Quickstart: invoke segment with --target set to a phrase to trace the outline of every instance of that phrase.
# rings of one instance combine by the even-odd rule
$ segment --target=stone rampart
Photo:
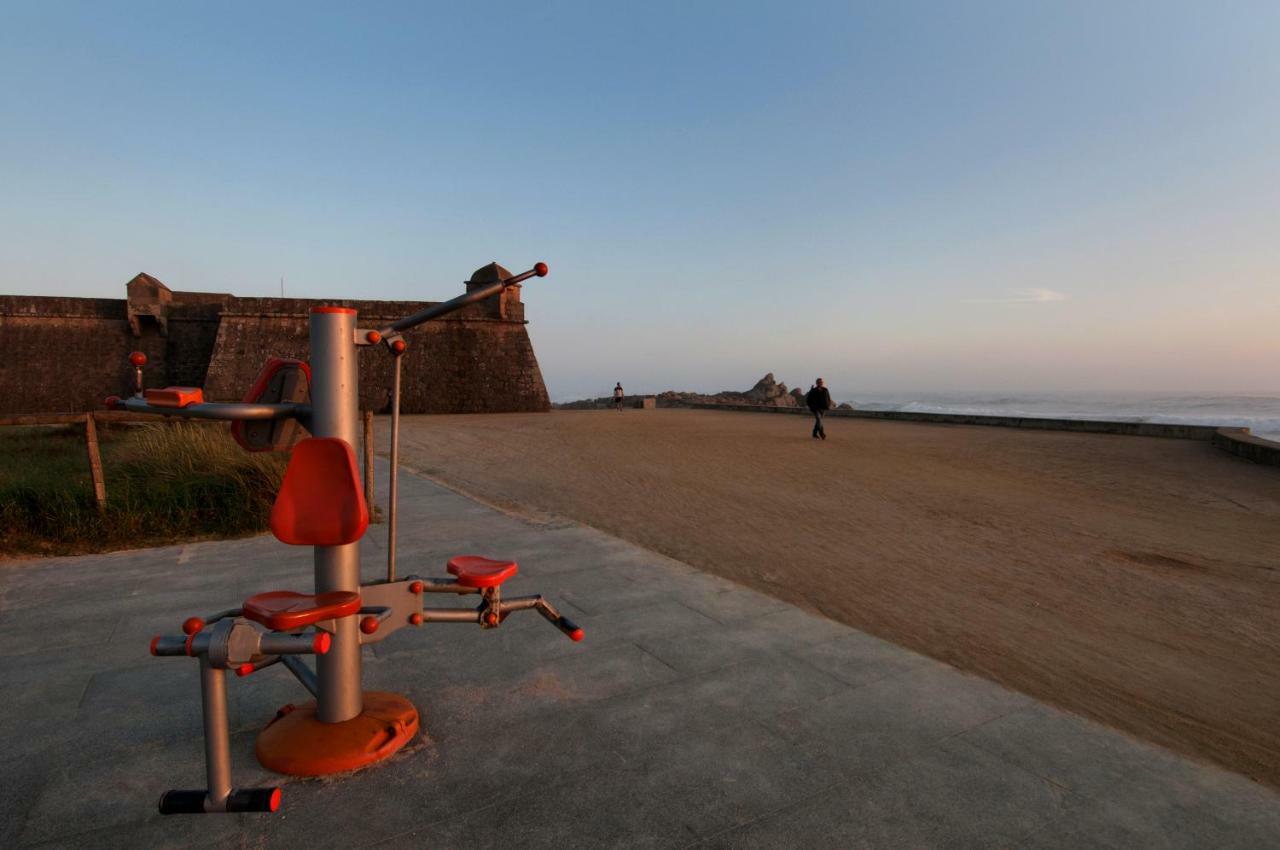
[[[239,297],[227,294],[174,292],[144,273],[127,283],[127,299],[107,299],[0,295],[0,413],[70,413],[101,409],[105,396],[131,392],[132,372],[127,360],[129,352],[140,349],[149,359],[143,375],[147,386],[183,385],[203,387],[208,401],[239,401],[268,357],[308,358],[307,324],[310,307],[331,303],[358,309],[360,327],[377,327],[426,308],[431,302]],[[549,400],[527,330],[518,287],[407,332],[402,376],[403,410],[407,413],[514,412],[549,410]],[[364,348],[360,360],[361,405],[382,412],[388,403],[391,359],[382,352]]]

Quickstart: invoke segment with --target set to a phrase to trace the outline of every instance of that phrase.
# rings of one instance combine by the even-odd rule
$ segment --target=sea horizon
[[[1049,392],[981,391],[837,391],[832,393],[835,403],[848,403],[856,409],[970,415],[1010,416],[1218,426],[1247,428],[1256,436],[1280,442],[1280,391],[1235,393],[1206,391],[1179,393],[1142,391],[1128,392],[1111,391],[1103,392],[1056,391]],[[602,392],[595,395],[557,394],[553,401],[561,403],[609,395]]]

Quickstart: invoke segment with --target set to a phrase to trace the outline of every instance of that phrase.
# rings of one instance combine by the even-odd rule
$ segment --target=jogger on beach
[[[823,423],[823,417],[825,413],[831,406],[831,399],[830,394],[824,383],[824,379],[820,377],[816,381],[815,386],[806,394],[806,403],[809,409],[814,415],[815,420],[812,436],[816,438],[826,439]]]

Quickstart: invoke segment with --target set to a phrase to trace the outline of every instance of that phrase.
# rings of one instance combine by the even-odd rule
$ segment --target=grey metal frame
[[[500,587],[471,588],[453,579],[406,578],[396,581],[396,555],[401,369],[404,344],[401,332],[475,302],[481,301],[529,278],[548,273],[542,262],[531,270],[447,301],[395,322],[380,331],[358,331],[356,310],[340,307],[314,308],[310,315],[311,365],[311,404],[197,403],[181,408],[150,406],[142,395],[141,367],[137,367],[137,395],[116,404],[130,411],[188,418],[239,421],[297,418],[314,436],[343,439],[355,449],[358,426],[358,347],[383,342],[393,357],[392,409],[388,519],[387,580],[361,585],[359,543],[314,547],[314,592],[351,591],[361,595],[360,614],[316,622],[312,633],[260,632],[236,609],[223,610],[202,621],[194,618],[183,625],[189,636],[155,637],[151,648],[154,655],[199,657],[205,735],[206,789],[166,792],[159,803],[162,814],[272,810],[279,800],[279,788],[233,790],[226,705],[226,669],[234,667],[241,676],[281,662],[316,699],[318,720],[338,724],[362,713],[361,645],[375,643],[404,627],[443,622],[466,622],[496,629],[512,612],[533,609],[574,640],[582,638],[582,631],[539,595],[502,599]],[[423,608],[426,592],[480,596],[475,608]],[[318,654],[313,672],[298,655]],[[330,636],[323,652],[318,635]]]

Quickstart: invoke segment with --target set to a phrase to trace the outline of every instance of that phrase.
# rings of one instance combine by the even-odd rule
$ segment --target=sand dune
[[[1280,788],[1280,471],[1240,461],[1201,443],[1175,440],[849,420],[830,421],[826,443],[810,439],[804,418],[743,413],[663,410],[472,416],[405,417],[404,462],[496,504],[568,516],[1174,749],[1212,760]]]

